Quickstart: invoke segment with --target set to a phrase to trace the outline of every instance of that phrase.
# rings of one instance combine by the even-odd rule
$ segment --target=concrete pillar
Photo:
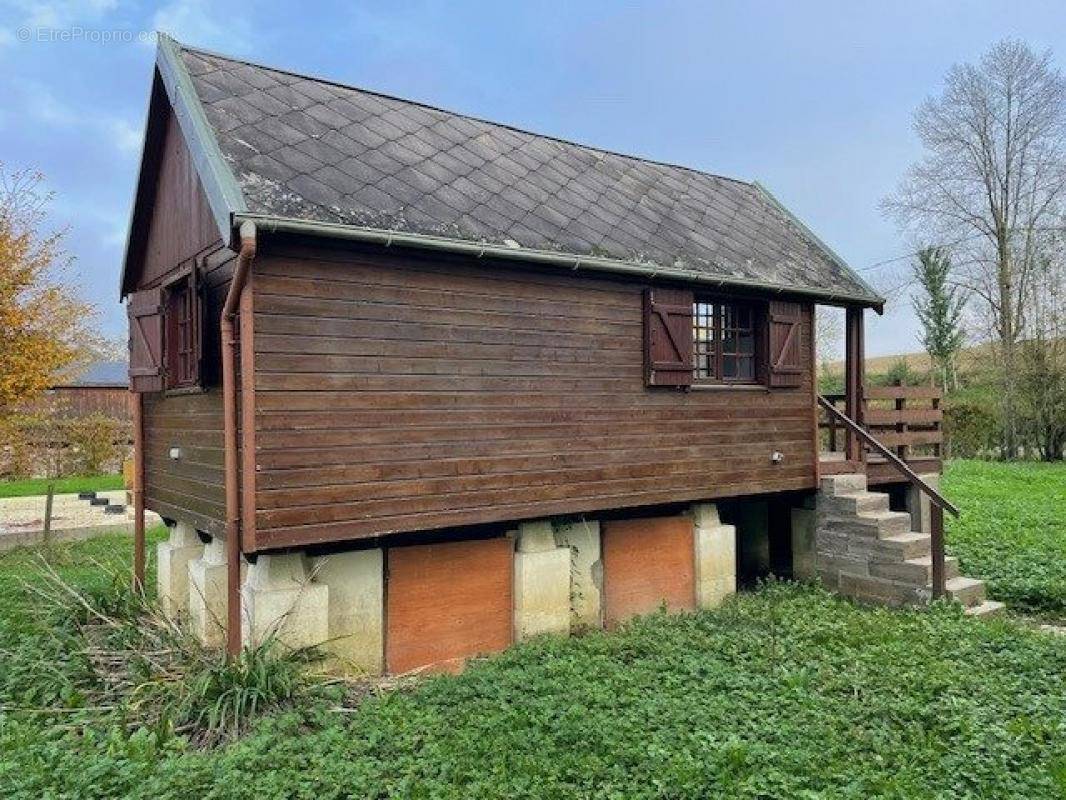
[[[920,490],[908,483],[906,487],[906,503],[907,509],[911,515],[911,526],[913,531],[929,534],[931,530],[931,507],[929,498]],[[918,476],[933,488],[939,490],[940,484],[940,474],[933,473]]]
[[[201,556],[188,562],[188,617],[191,631],[205,647],[221,647],[224,643],[225,627],[227,615],[226,570],[226,557],[224,539],[216,535],[203,549]]]
[[[553,528],[549,519],[520,524],[514,561],[514,628],[516,641],[547,633],[568,634],[570,627],[571,557],[569,548],[556,546]]]
[[[247,578],[241,592],[242,614],[242,637],[245,645],[256,646],[272,636],[285,645],[295,649],[323,644],[329,637],[328,614],[329,588],[324,584],[311,582],[302,553],[262,554],[249,566]]]
[[[598,628],[603,627],[602,610],[602,583],[601,536],[600,523],[596,521],[580,520],[558,525],[555,529],[555,540],[558,545],[571,551],[571,576],[570,607],[571,621],[575,627]]]
[[[740,570],[746,576],[766,576],[770,571],[769,526],[769,509],[766,501],[747,501],[739,503],[736,527],[739,532]]]
[[[187,615],[189,604],[189,563],[203,555],[204,547],[194,527],[184,522],[177,522],[169,529],[169,540],[157,544],[157,596],[162,611],[169,617],[176,620],[183,620]]]
[[[340,671],[374,675],[382,674],[384,664],[384,601],[383,552],[380,548],[332,554],[315,560],[313,571],[315,581],[328,587],[328,640],[324,648],[337,660]]]
[[[792,508],[791,513],[791,546],[793,570],[793,579],[803,581],[811,581],[817,577],[817,514],[815,510],[810,508]]]
[[[694,526],[696,607],[703,609],[715,608],[736,591],[737,568],[736,535],[735,526],[721,523],[716,505],[712,503],[694,504],[690,510]]]

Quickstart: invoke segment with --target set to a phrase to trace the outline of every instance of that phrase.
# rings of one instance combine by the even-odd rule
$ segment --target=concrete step
[[[929,557],[931,550],[931,537],[926,534],[910,532],[891,535],[879,538],[876,543],[876,551],[883,557],[875,559],[882,564],[887,560],[896,562],[925,557]]]
[[[960,603],[967,608],[972,608],[980,605],[986,600],[986,588],[983,580],[959,576],[946,581],[946,590],[948,597]]]
[[[861,538],[883,538],[894,535],[911,532],[911,519],[909,513],[884,510],[886,511],[866,512],[855,515],[834,515],[826,514],[821,516],[819,523],[824,530]]]
[[[91,506],[104,506],[108,505],[110,501],[107,497],[94,497],[88,501]]]
[[[932,557],[927,555],[921,557],[895,562],[870,563],[869,568],[871,576],[886,578],[924,587],[931,587],[932,579]],[[947,581],[959,576],[959,567],[957,557],[945,557],[945,571]]]
[[[824,510],[830,513],[835,513],[843,515],[852,515],[864,513],[885,511],[889,510],[889,496],[883,493],[865,491],[852,494],[836,495],[826,495],[821,498],[821,505]]]
[[[983,603],[966,609],[965,614],[969,616],[988,618],[998,616],[1004,613],[1006,607],[1004,603],[992,600],[985,600]]]
[[[107,505],[104,509],[105,513],[110,514],[124,514],[126,511],[126,506],[123,504],[118,504],[112,503]]]
[[[822,477],[820,481],[820,488],[823,493],[834,496],[853,494],[867,491],[867,484],[866,475],[862,473],[850,473],[846,474],[831,475]]]

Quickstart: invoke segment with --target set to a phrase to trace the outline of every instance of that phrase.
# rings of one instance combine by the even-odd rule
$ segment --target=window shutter
[[[693,292],[685,290],[653,288],[644,290],[644,349],[647,386],[691,386],[693,378]]]
[[[191,269],[189,280],[191,296],[191,315],[193,354],[193,363],[194,383],[202,383],[203,373],[202,369],[203,333],[203,301],[201,296],[202,286],[199,281],[198,269],[195,262]]]
[[[130,390],[136,392],[154,392],[163,390],[163,324],[162,289],[156,288],[133,293],[129,298],[127,306],[130,333],[129,343],[130,359],[129,368]]]
[[[804,375],[803,350],[802,344],[804,321],[804,306],[798,303],[774,301],[769,304],[768,323],[768,361],[769,385],[774,388],[801,387]]]

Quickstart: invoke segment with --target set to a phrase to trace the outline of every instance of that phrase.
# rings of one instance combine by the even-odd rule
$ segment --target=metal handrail
[[[916,487],[930,499],[931,508],[930,531],[933,593],[935,597],[943,597],[946,592],[945,559],[943,529],[943,511],[947,510],[958,518],[960,510],[915,473],[909,466],[865,429],[841,411],[825,396],[819,394],[818,402],[825,410],[838,419],[854,434],[879,453]]]

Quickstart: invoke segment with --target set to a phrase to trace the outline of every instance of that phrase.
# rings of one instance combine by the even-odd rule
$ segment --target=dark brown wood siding
[[[255,267],[255,323],[257,439],[257,549],[444,527],[812,487],[815,465],[811,387],[810,306],[800,342],[807,368],[800,388],[771,390],[646,388],[643,373],[642,284],[496,264],[420,258],[401,252],[384,254],[274,246],[261,248]],[[773,449],[785,453],[782,465],[770,463]]]
[[[156,194],[148,227],[144,261],[138,266],[134,288],[139,290],[163,284],[176,273],[198,263],[203,297],[202,341],[204,393],[149,392],[144,394],[145,462],[145,506],[165,516],[191,522],[199,528],[218,534],[223,529],[224,509],[221,390],[219,384],[219,317],[236,256],[223,246],[174,115],[167,109],[168,117],[159,160]],[[175,461],[168,456],[171,447],[180,447],[181,457]]]
[[[177,121],[172,111],[168,107],[158,172],[157,190],[147,231],[143,262],[140,266],[137,287],[141,289],[156,285],[172,273],[178,265],[204,251],[213,248],[219,240],[219,234]]]

